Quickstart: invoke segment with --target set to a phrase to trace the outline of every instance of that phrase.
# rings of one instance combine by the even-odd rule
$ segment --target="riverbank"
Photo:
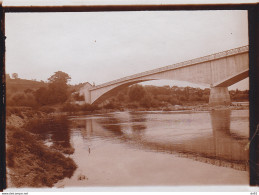
[[[7,143],[8,183],[8,187],[37,187],[88,186],[130,185],[215,185],[236,185],[246,185],[248,181],[248,176],[247,167],[232,167],[232,163],[219,165],[218,161],[213,161],[207,158],[199,158],[191,156],[170,154],[154,154],[158,157],[166,161],[165,166],[173,173],[168,175],[165,169],[159,170],[154,164],[163,166],[161,161],[153,159],[154,155],[149,154],[153,152],[139,151],[129,149],[123,154],[109,143],[101,148],[91,149],[91,156],[87,148],[83,146],[83,142],[76,140],[70,140],[73,148],[78,147],[85,151],[80,152],[64,148],[49,146],[44,143],[37,135],[26,129],[26,124],[30,121],[34,121],[30,126],[37,129],[34,125],[43,119],[53,118],[65,115],[74,115],[116,112],[118,110],[98,110],[98,112],[54,112],[46,113],[29,109],[22,108],[17,110],[13,113],[9,113],[7,117]],[[194,106],[178,107],[176,111],[186,110],[193,111],[208,111],[211,109],[219,110],[224,109],[238,110],[239,109],[248,109],[248,106],[221,106],[212,108],[205,105]],[[139,183],[132,182],[128,177],[138,177],[137,173],[134,173],[135,168],[138,169],[139,165],[143,169],[141,174]],[[199,173],[195,170],[191,170],[188,176],[180,176],[179,169],[185,170],[185,166],[199,169]],[[208,180],[198,178],[200,173],[205,177],[210,177],[210,174],[216,174],[220,172],[224,172],[224,178],[222,183],[219,175],[213,177]],[[112,162],[117,162],[130,172],[123,171],[112,165]],[[161,181],[154,178],[150,179],[150,172],[153,168],[155,175],[160,175]],[[120,158],[116,159],[109,157],[111,151],[120,154]],[[97,153],[97,162],[91,161],[93,152]],[[117,175],[118,171],[122,171],[120,176],[112,178],[111,172]],[[86,161],[76,161],[83,156]],[[149,168],[146,168],[145,163],[148,167],[151,160],[153,165]],[[182,182],[178,182],[177,177],[182,177]],[[140,156],[144,156],[147,158],[141,160]],[[129,162],[136,163],[136,165],[129,164]],[[81,168],[76,170],[76,165]],[[129,111],[137,111],[139,110],[133,109]],[[66,157],[68,153],[70,158]],[[64,181],[68,181],[69,185]],[[168,184],[167,180],[171,181]]]
[[[9,116],[7,116],[6,125],[6,139],[7,149],[6,153],[7,169],[7,188],[18,187],[51,187],[57,182],[62,179],[72,176],[77,167],[74,161],[70,158],[65,156],[62,151],[57,149],[46,146],[40,138],[36,135],[26,130],[26,124],[32,120],[39,118],[45,118],[50,117],[42,112],[33,112],[26,110],[16,114],[12,114]]]
[[[209,104],[203,103],[205,104],[201,104],[193,105],[195,104],[183,105],[179,105],[159,107],[152,107],[148,108],[140,107],[131,108],[125,107],[111,108],[107,108],[101,107],[103,108],[97,108],[91,111],[84,111],[82,108],[81,110],[79,105],[77,105],[71,106],[69,110],[68,108],[66,111],[58,109],[54,112],[52,113],[60,113],[70,115],[80,115],[97,114],[101,114],[113,112],[120,112],[127,111],[131,112],[138,111],[202,111],[223,110],[245,110],[249,109],[249,103],[245,102],[246,103],[240,102],[238,103],[233,103],[230,105],[226,106],[222,105],[216,106],[210,106]]]

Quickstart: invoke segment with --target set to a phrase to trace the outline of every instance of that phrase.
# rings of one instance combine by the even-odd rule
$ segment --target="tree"
[[[18,74],[17,73],[13,73],[12,76],[13,79],[18,79]]]
[[[39,88],[39,89],[35,91],[34,95],[35,99],[40,106],[47,105],[48,105],[49,101],[49,92],[47,88],[43,87]]]
[[[132,85],[134,86],[130,87],[129,92],[129,94],[128,94],[131,101],[140,101],[146,94],[146,92],[144,88],[142,87],[144,86],[138,85]]]
[[[61,71],[57,71],[56,73],[49,78],[48,77],[49,83],[48,89],[49,95],[49,102],[50,104],[63,103],[68,99],[68,86],[67,84],[68,82],[71,78],[68,74]]]
[[[49,78],[48,77],[49,83],[56,83],[63,84],[67,85],[68,81],[72,78],[66,73],[61,71],[57,71],[56,73]]]
[[[81,95],[77,92],[78,93],[73,93],[73,97],[75,101],[84,101],[85,99],[83,95]]]
[[[150,95],[146,95],[145,97],[141,99],[140,104],[142,106],[146,108],[150,108],[152,105],[152,99]]]
[[[117,99],[121,102],[123,102],[126,98],[124,94],[123,93],[119,93],[117,96]]]
[[[69,96],[68,91],[68,86],[67,84],[70,79],[71,79],[69,75],[68,74],[61,71],[56,71],[49,79],[48,77],[49,83],[48,88],[42,87],[35,91],[34,95],[35,97],[35,99],[40,106],[57,104],[59,103],[63,103],[67,100]]]

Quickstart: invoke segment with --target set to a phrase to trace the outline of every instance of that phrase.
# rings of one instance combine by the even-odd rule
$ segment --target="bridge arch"
[[[118,79],[96,86],[92,86],[88,83],[80,90],[80,94],[83,94],[85,98],[85,102],[90,104],[94,103],[95,104],[99,103],[125,87],[141,82],[155,80],[170,80],[185,81],[206,86],[211,87],[210,103],[221,104],[230,104],[230,98],[227,87],[232,85],[248,77],[249,67],[249,63],[248,46],[242,46],[244,47],[237,48],[222,52],[199,58],[163,67],[140,73]]]
[[[98,104],[106,100],[107,99],[120,91],[125,88],[135,84],[147,81],[151,81],[149,80],[139,80],[132,82],[124,83],[120,85],[116,86],[108,91],[104,93],[99,95],[99,94],[95,97],[93,97],[97,99],[93,100],[92,104]]]

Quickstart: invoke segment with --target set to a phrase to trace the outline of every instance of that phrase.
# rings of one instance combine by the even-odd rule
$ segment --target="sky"
[[[224,11],[160,11],[122,12],[54,13],[6,13],[6,72],[10,74],[17,72],[20,78],[41,80],[46,81],[55,72],[60,70],[69,74],[72,78],[69,84],[75,84],[87,82],[99,84],[126,76],[207,55],[242,46],[248,45],[248,32],[247,11],[228,10]],[[145,84],[203,87],[189,83],[170,80],[148,82]],[[248,89],[248,78],[228,88]]]

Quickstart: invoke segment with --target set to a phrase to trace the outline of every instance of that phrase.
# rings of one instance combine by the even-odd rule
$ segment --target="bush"
[[[98,106],[97,105],[85,104],[81,106],[80,106],[82,111],[93,111],[98,109]]]
[[[42,106],[44,107],[40,107],[39,110],[40,111],[44,112],[45,113],[52,113],[56,111],[57,110],[53,108],[48,106]]]
[[[172,96],[169,100],[169,102],[171,105],[175,105],[179,104],[179,102],[177,98],[173,97]]]
[[[62,106],[61,111],[66,112],[75,112],[80,111],[80,106],[78,105],[67,103],[66,104]]]
[[[103,106],[105,109],[115,109],[116,107],[114,103],[111,102]]]
[[[21,117],[22,116],[23,118],[22,113],[22,109],[21,108],[13,107],[8,107],[10,106],[6,107],[6,116],[12,116],[10,115],[14,114]]]
[[[132,102],[134,103],[129,103],[128,102],[127,107],[132,109],[139,108],[140,107],[138,103],[136,102]]]
[[[140,101],[140,105],[146,108],[150,108],[152,105],[152,98],[150,96],[146,96]]]
[[[139,85],[132,85],[134,86],[130,87],[128,94],[130,101],[140,101],[146,94],[146,92],[143,86]]]
[[[33,95],[29,94],[17,93],[19,94],[14,94],[14,95],[10,97],[10,96],[11,95],[7,96],[7,105],[10,106],[20,106],[35,107],[36,105],[36,103]]]
[[[84,96],[79,94],[80,93],[74,93],[72,97],[73,97],[75,101],[84,101],[85,100]]]

